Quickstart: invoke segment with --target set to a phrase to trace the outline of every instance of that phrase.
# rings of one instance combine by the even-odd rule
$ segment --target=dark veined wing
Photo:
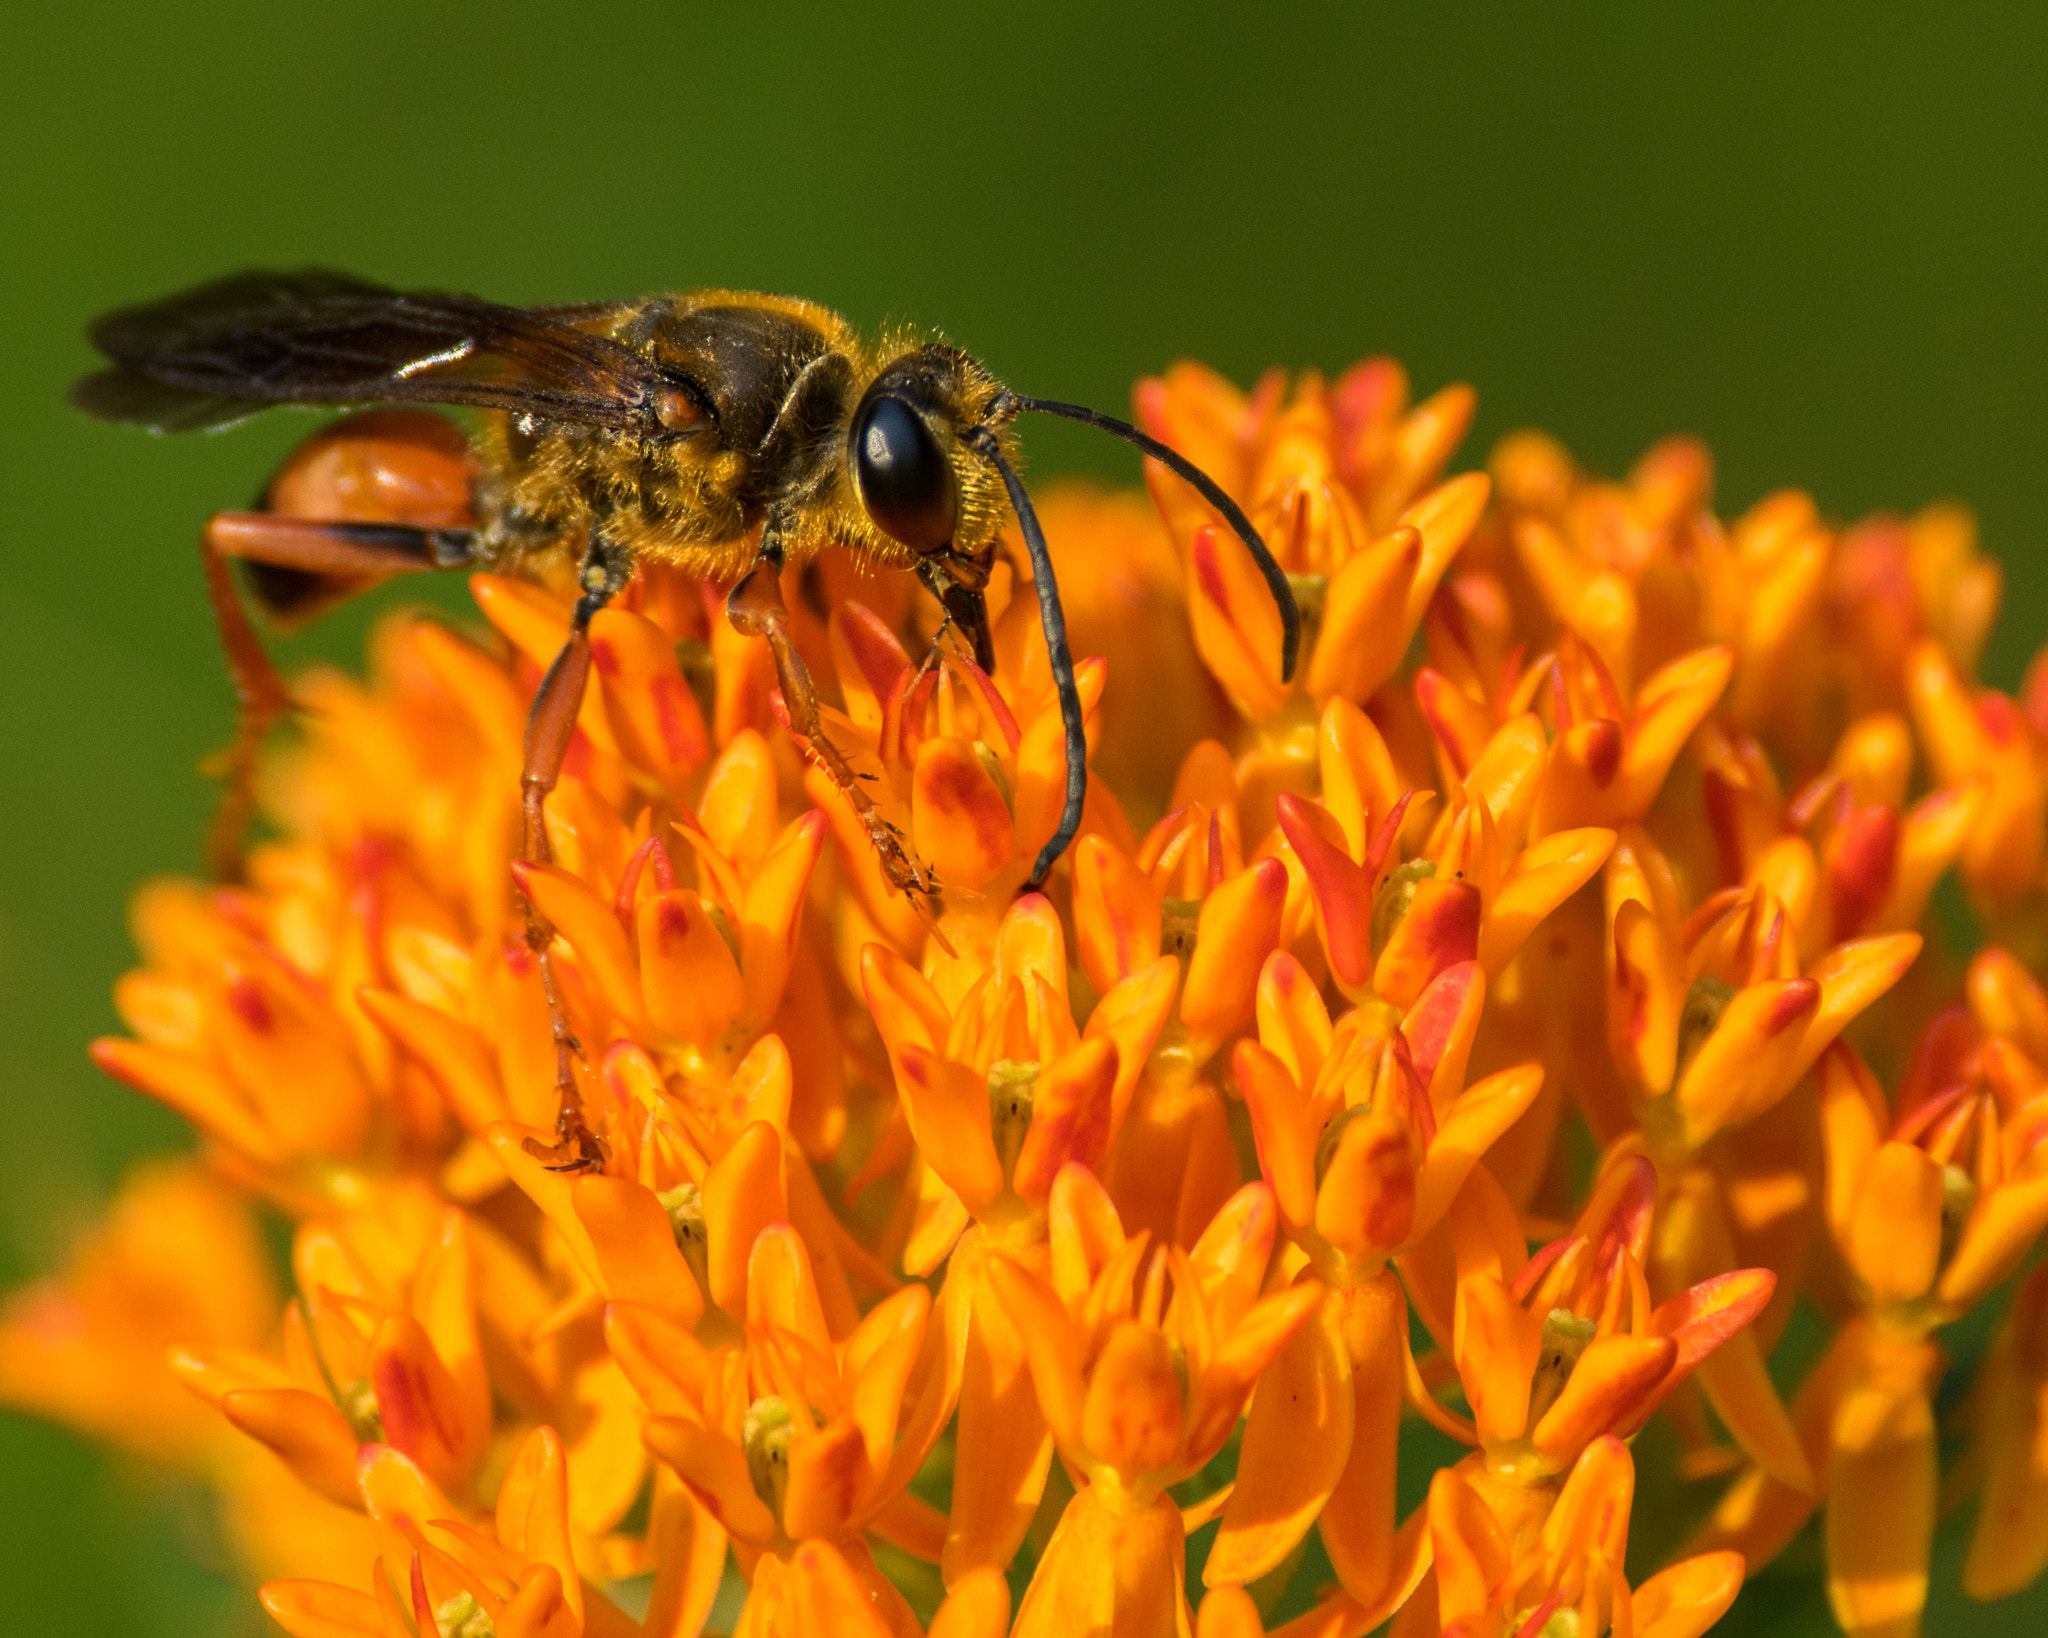
[[[709,393],[613,340],[575,328],[572,321],[602,314],[604,306],[528,310],[455,294],[397,291],[331,271],[312,269],[289,273],[245,271],[156,302],[110,312],[90,326],[89,337],[116,367],[82,378],[71,390],[73,404],[100,418],[172,432],[230,426],[272,404],[333,405],[410,402],[490,408],[627,431],[657,431],[656,400],[678,390],[708,410]]]

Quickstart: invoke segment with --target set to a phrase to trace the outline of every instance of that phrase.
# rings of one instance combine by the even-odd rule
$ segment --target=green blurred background
[[[209,794],[193,769],[231,719],[192,546],[207,511],[244,502],[307,423],[284,416],[219,438],[160,441],[83,421],[62,404],[92,313],[241,266],[316,263],[518,301],[591,299],[707,282],[799,292],[869,324],[895,314],[942,326],[1025,390],[1121,408],[1133,377],[1194,353],[1245,380],[1270,361],[1337,367],[1370,350],[1399,353],[1423,391],[1463,377],[1482,395],[1468,465],[1506,428],[1540,422],[1610,472],[1667,430],[1699,432],[1718,453],[1724,511],[1796,482],[1838,516],[1958,494],[1974,504],[2011,580],[1990,676],[2008,685],[2048,627],[2041,464],[2048,374],[2048,24],[2039,8],[1954,3],[1919,14],[1850,3],[1556,8],[1051,4],[711,5],[158,0],[12,9],[0,49],[0,457],[8,477],[0,629],[0,1077],[8,1146],[0,1197],[0,1280],[51,1268],[134,1155],[180,1141],[177,1124],[90,1070],[82,1043],[113,1024],[107,988],[129,959],[123,899],[145,873],[194,868]],[[198,1502],[45,1426],[0,1416],[0,1629],[13,1633],[205,1635],[258,1630],[241,1596],[213,1572]],[[1746,1631],[1824,1630],[1811,1556],[1744,1595]],[[1955,1594],[1955,1529],[1945,1531],[1929,1631],[2040,1631],[2048,1601],[1975,1611]],[[1125,451],[1069,428],[1030,428],[1033,469],[1137,477]],[[287,658],[355,656],[369,611],[354,612],[287,646]]]

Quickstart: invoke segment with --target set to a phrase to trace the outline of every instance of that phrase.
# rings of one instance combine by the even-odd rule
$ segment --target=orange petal
[[[1275,950],[1263,966],[1255,1000],[1260,1042],[1280,1059],[1299,1086],[1314,1086],[1332,1042],[1333,1031],[1328,1011],[1316,987],[1298,961],[1285,950]]]
[[[764,1121],[746,1126],[726,1154],[711,1167],[702,1186],[709,1296],[713,1303],[735,1318],[747,1310],[747,1268],[757,1238],[765,1228],[788,1217],[788,1201],[782,1136]]]
[[[929,738],[918,748],[911,790],[911,833],[917,852],[930,863],[940,880],[969,890],[982,887],[1010,863],[1017,851],[1014,819],[995,780],[972,744],[948,735]]]
[[[1314,1227],[1339,1253],[1365,1264],[1389,1253],[1409,1238],[1416,1218],[1417,1177],[1408,1124],[1395,1114],[1375,1112],[1353,1116],[1343,1126],[1317,1188]]]
[[[1478,957],[1490,977],[1497,978],[1539,923],[1597,873],[1614,846],[1615,832],[1596,828],[1554,832],[1519,853],[1486,911],[1478,942]]]
[[[1011,1602],[1007,1581],[998,1569],[986,1566],[962,1576],[947,1590],[947,1596],[930,1627],[929,1638],[1004,1638],[1008,1631]]]
[[[119,1038],[101,1038],[92,1043],[89,1054],[97,1067],[118,1081],[166,1105],[234,1152],[261,1164],[276,1165],[287,1153],[245,1099],[217,1069],[186,1054]]]
[[[1195,531],[1189,550],[1189,614],[1198,653],[1242,715],[1261,722],[1276,713],[1292,691],[1279,677],[1281,626],[1271,593],[1246,547],[1232,534],[1206,524]]]
[[[1446,1631],[1458,1630],[1456,1624],[1468,1618],[1483,1619],[1505,1582],[1509,1567],[1509,1542],[1485,1500],[1457,1468],[1442,1469],[1434,1476],[1426,1506],[1436,1569],[1438,1611]]]
[[[1741,1269],[1701,1281],[1676,1298],[1659,1306],[1650,1317],[1649,1335],[1671,1337],[1677,1345],[1674,1371],[1687,1371],[1750,1322],[1767,1306],[1777,1283],[1777,1275],[1766,1269]]]
[[[1264,1630],[1257,1606],[1249,1594],[1233,1582],[1223,1582],[1214,1585],[1201,1602],[1195,1628],[1195,1638],[1264,1638]]]
[[[1357,705],[1345,698],[1327,698],[1318,727],[1318,752],[1323,806],[1336,818],[1346,838],[1346,850],[1353,859],[1362,859],[1373,828],[1390,812],[1404,788],[1380,731]]]
[[[1441,1117],[1463,1088],[1466,1068],[1483,1009],[1486,985],[1484,970],[1478,962],[1460,963],[1439,973],[1403,1017],[1401,1026],[1416,1074],[1427,1088],[1432,1109]],[[1303,1076],[1305,1084],[1313,1084],[1313,1072]]]
[[[1395,1521],[1396,1459],[1407,1352],[1405,1332],[1406,1301],[1396,1277],[1384,1272],[1377,1279],[1330,1295],[1326,1300],[1352,1366],[1350,1377],[1354,1414],[1348,1457],[1319,1521],[1322,1541],[1346,1594],[1370,1606],[1388,1593],[1399,1571]]]
[[[381,1443],[361,1446],[357,1463],[358,1486],[363,1503],[372,1518],[403,1530],[436,1520],[460,1516],[443,1493],[421,1469],[402,1453]]]
[[[1544,1457],[1560,1469],[1574,1460],[1586,1444],[1601,1434],[1625,1423],[1644,1398],[1666,1379],[1677,1356],[1677,1343],[1666,1337],[1640,1337],[1618,1334],[1594,1338],[1575,1364],[1561,1394],[1530,1432],[1531,1442]]]
[[[1526,1428],[1533,1377],[1542,1349],[1542,1320],[1523,1309],[1500,1278],[1484,1273],[1460,1278],[1457,1297],[1454,1351],[1458,1370],[1481,1438],[1491,1444],[1522,1438]]]
[[[1251,1018],[1260,966],[1277,943],[1287,890],[1287,871],[1277,858],[1260,859],[1210,893],[1203,902],[1179,1012],[1201,1056]]]
[[[1117,1062],[1110,1109],[1110,1132],[1112,1141],[1123,1120],[1139,1078],[1172,1009],[1179,983],[1179,958],[1166,955],[1135,970],[1102,996],[1089,1018],[1083,1039],[1108,1041],[1116,1047]]]
[[[992,1290],[1009,1315],[1023,1343],[1038,1390],[1038,1399],[1054,1434],[1063,1445],[1078,1446],[1081,1434],[1084,1390],[1080,1341],[1063,1307],[1049,1285],[1013,1260],[999,1255],[989,1261],[987,1275]]]
[[[711,767],[699,806],[698,821],[720,853],[749,877],[760,863],[775,835],[778,797],[773,755],[763,735],[750,727],[734,735]]]
[[[1638,1095],[1657,1096],[1670,1086],[1677,1067],[1678,1034],[1687,985],[1682,957],[1671,935],[1642,901],[1633,898],[1621,901],[1613,913],[1608,1018],[1610,1051]]]
[[[763,1546],[776,1534],[776,1519],[753,1489],[744,1453],[736,1439],[680,1419],[656,1417],[648,1422],[643,1435],[649,1450],[666,1463],[689,1484],[724,1529],[741,1542]]]
[[[1482,517],[1492,488],[1488,474],[1473,471],[1448,480],[1413,501],[1399,517],[1397,525],[1415,529],[1422,537],[1422,556],[1410,589],[1404,624],[1410,632],[1419,623],[1437,584]],[[1455,385],[1442,389],[1410,412],[1397,436],[1396,460],[1422,482],[1446,461],[1461,439],[1477,402],[1471,387]]]
[[[567,1461],[560,1441],[552,1427],[537,1427],[524,1439],[501,1483],[495,1509],[495,1527],[499,1542],[530,1562],[551,1566],[561,1578],[562,1596],[581,1623],[584,1607],[582,1588],[571,1548]]]
[[[1623,812],[1632,817],[1645,813],[1662,787],[1677,754],[1722,695],[1734,670],[1734,649],[1718,646],[1700,649],[1670,662],[1640,685],[1627,729],[1627,747],[1622,764]]]
[[[873,1476],[861,1431],[851,1418],[840,1418],[809,1434],[791,1439],[787,1452],[788,1479],[784,1502],[784,1529],[793,1539],[836,1536],[848,1527]]]
[[[703,1313],[703,1296],[677,1244],[671,1219],[651,1190],[624,1179],[594,1175],[575,1178],[570,1185],[571,1202],[590,1237],[609,1296],[648,1307],[686,1328],[694,1326]]]
[[[640,978],[614,908],[582,881],[556,866],[515,861],[511,869],[519,888],[573,949],[579,965],[608,1008],[629,1023],[640,1018]]]
[[[791,1225],[777,1222],[762,1230],[753,1242],[748,1260],[745,1317],[748,1326],[770,1328],[799,1337],[820,1355],[828,1355],[832,1348],[813,1264],[813,1254]]]
[[[267,1612],[294,1638],[391,1638],[381,1619],[377,1600],[368,1594],[317,1580],[282,1580],[266,1583],[257,1594]]]
[[[1187,1441],[1192,1460],[1205,1461],[1220,1447],[1240,1415],[1256,1381],[1297,1332],[1310,1321],[1324,1298],[1320,1282],[1304,1278],[1288,1289],[1260,1300],[1233,1329],[1218,1338],[1216,1353],[1202,1376],[1199,1393],[1203,1408],[1189,1430]]]
[[[688,1329],[682,1328],[653,1310],[632,1303],[614,1302],[605,1309],[606,1346],[654,1416],[699,1418],[699,1407],[712,1372],[711,1356]]]
[[[888,1462],[905,1397],[905,1387],[923,1344],[931,1310],[931,1295],[925,1287],[913,1284],[891,1295],[867,1314],[846,1341],[842,1354],[842,1374],[852,1380],[852,1414],[862,1431],[871,1465],[879,1472]]]
[[[1934,1419],[1926,1395],[1926,1376],[1939,1368],[1931,1346],[1897,1372],[1886,1371],[1848,1393],[1836,1411],[1824,1526],[1830,1603],[1839,1624],[1854,1638],[1906,1638],[1917,1632],[1927,1593],[1928,1567],[1935,1521],[1937,1479]]]
[[[657,624],[639,614],[616,608],[600,609],[590,625],[591,664],[597,675],[610,726],[626,759],[654,778],[671,795],[679,794],[688,777],[708,756],[709,738],[701,712],[677,661],[675,643]]]
[[[827,828],[824,812],[814,809],[791,822],[776,839],[748,887],[739,917],[740,964],[744,975],[744,1020],[754,1028],[765,1027],[780,1005],[790,971],[806,892]]]
[[[1073,909],[1078,961],[1100,995],[1141,967],[1157,959],[1161,948],[1161,901],[1148,876],[1104,838],[1093,834],[1081,837],[1073,849]]]
[[[1428,878],[1415,882],[1413,896],[1406,911],[1392,929],[1378,955],[1372,974],[1372,989],[1388,1003],[1404,1009],[1415,1002],[1433,978],[1455,964],[1473,959],[1478,954],[1482,905],[1478,889],[1471,882]]]
[[[1961,1239],[1935,1290],[1942,1303],[1954,1312],[1967,1308],[2010,1273],[2048,1222],[2048,1175],[2034,1175],[1998,1186],[1980,1197],[1965,1226]]]
[[[361,1500],[356,1474],[358,1441],[345,1416],[325,1397],[296,1388],[252,1388],[227,1392],[217,1405],[234,1425],[274,1451],[303,1483],[342,1506],[353,1507]]]
[[[1741,1589],[1745,1568],[1742,1555],[1731,1550],[1698,1554],[1657,1573],[1633,1591],[1632,1599],[1637,1638],[1699,1638],[1726,1612]]]
[[[1748,985],[1730,999],[1717,1026],[1699,1047],[1683,1073],[1674,1094],[1685,1116],[1687,1129],[1695,1146],[1721,1128],[1762,1112],[1793,1085],[1798,1075],[1788,1072],[1801,1056],[1804,1030],[1817,1015],[1823,999],[1820,985],[1810,976]]]
[[[1114,1043],[1100,1039],[1084,1041],[1040,1073],[1035,1087],[1031,1121],[1013,1170],[1013,1189],[1026,1200],[1044,1200],[1059,1169],[1070,1162],[1094,1169],[1108,1150],[1112,1116],[1112,1094],[1118,1071],[1118,1053]]]
[[[1285,1559],[1325,1507],[1349,1456],[1354,1429],[1349,1361],[1326,1323],[1312,1322],[1302,1327],[1261,1376],[1249,1406],[1235,1483],[1203,1574],[1210,1587],[1227,1587],[1258,1579]]]
[[[1964,1589],[1973,1599],[1988,1600],[2007,1596],[2028,1587],[2048,1564],[2048,1367],[2048,1269],[2036,1269],[2015,1297],[2008,1320],[1978,1378],[1984,1403],[1978,1439],[1987,1463],[1983,1495],[1963,1574]]]
[[[1127,1485],[1144,1475],[1166,1469],[1173,1461],[1181,1444],[1182,1393],[1170,1342],[1160,1330],[1127,1320],[1113,1328],[1089,1374],[1081,1411],[1080,1440],[1090,1455],[1115,1469]]]
[[[942,1576],[954,1581],[969,1570],[1008,1563],[1028,1530],[1050,1468],[1054,1438],[1064,1430],[1075,1438],[1081,1403],[1081,1341],[1042,1278],[977,1246],[972,1260],[956,1254],[952,1271],[961,1271],[972,1308],[961,1365],[955,1468],[968,1482],[955,1486],[941,1565]]]
[[[1540,1064],[1528,1064],[1492,1075],[1468,1088],[1449,1109],[1429,1146],[1416,1180],[1414,1218],[1404,1242],[1428,1233],[1459,1192],[1473,1167],[1491,1146],[1532,1105],[1544,1079]]]
[[[984,1210],[1004,1188],[1001,1163],[994,1147],[987,1082],[966,1065],[943,1059],[919,1047],[905,1043],[896,1056],[897,1084],[912,1131],[926,1160],[959,1195],[970,1211]]]
[[[1372,884],[1365,871],[1324,834],[1313,818],[1320,810],[1288,792],[1280,796],[1277,809],[1280,825],[1307,876],[1332,973],[1349,993],[1364,988],[1371,973]],[[1323,823],[1333,829],[1334,822],[1325,817]]]
[[[1251,1117],[1261,1170],[1274,1191],[1283,1218],[1295,1229],[1305,1228],[1314,1220],[1316,1209],[1315,1149],[1318,1139],[1307,1097],[1280,1059],[1257,1043],[1246,1039],[1238,1043],[1233,1056],[1234,1076]]]
[[[1850,1223],[1843,1253],[1878,1303],[1903,1302],[1922,1296],[1934,1282],[1941,1250],[1943,1167],[1932,1156],[1911,1144],[1889,1141],[1880,1147],[1867,1170]]]
[[[480,1135],[489,1125],[511,1115],[500,1085],[495,1060],[478,1032],[439,1009],[390,991],[364,988],[356,996],[365,1013],[426,1070],[466,1129]]]
[[[1185,1542],[1178,1509],[1165,1496],[1134,1512],[1118,1513],[1102,1502],[1091,1484],[1069,1504],[1020,1603],[1011,1638],[1074,1638],[1080,1634],[1141,1635],[1151,1638],[1185,1637],[1190,1628],[1183,1592]]]
[[[1432,667],[1425,666],[1417,673],[1414,684],[1414,695],[1453,776],[1461,783],[1477,763],[1496,727],[1488,706],[1469,695]]]
[[[1399,528],[1349,557],[1327,581],[1323,624],[1307,666],[1304,685],[1315,698],[1367,699],[1396,670],[1414,627],[1404,614],[1423,554],[1423,539],[1418,529]]]
[[[423,1326],[409,1315],[396,1315],[382,1323],[371,1345],[367,1375],[374,1391],[387,1442],[445,1487],[457,1486],[466,1479],[463,1428],[459,1390],[452,1376],[435,1354]]]
[[[745,997],[740,968],[697,893],[679,888],[657,893],[642,901],[636,914],[640,953],[639,986],[648,1017],[657,1028],[701,1048],[713,1047],[738,1016]]]

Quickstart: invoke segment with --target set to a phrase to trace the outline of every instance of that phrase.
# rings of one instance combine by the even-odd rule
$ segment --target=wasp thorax
[[[887,376],[864,397],[851,423],[849,460],[862,506],[878,529],[925,557],[941,552],[952,544],[958,520],[958,483],[951,462],[922,414],[904,396],[883,389]]]

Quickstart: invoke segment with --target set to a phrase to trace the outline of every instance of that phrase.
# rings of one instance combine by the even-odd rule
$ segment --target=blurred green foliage
[[[2007,684],[2043,636],[2048,252],[2048,18],[2009,4],[1630,7],[1016,5],[585,4],[91,0],[11,12],[0,62],[0,458],[8,475],[0,624],[0,1085],[9,1142],[0,1205],[0,1279],[51,1267],[132,1156],[179,1140],[177,1124],[91,1072],[81,1045],[112,1022],[107,987],[129,958],[121,908],[142,875],[193,868],[209,796],[193,767],[230,721],[191,543],[208,510],[245,501],[305,424],[285,416],[223,437],[161,442],[85,422],[62,406],[92,313],[243,265],[321,263],[514,301],[588,299],[705,282],[802,292],[869,324],[895,314],[942,326],[1025,390],[1120,407],[1135,376],[1194,353],[1245,379],[1272,361],[1336,368],[1371,350],[1402,355],[1423,391],[1462,377],[1482,393],[1469,464],[1507,427],[1540,422],[1607,471],[1671,429],[1703,434],[1719,455],[1724,510],[1797,482],[1838,516],[1962,495],[2011,576],[1990,674]],[[211,1571],[199,1502],[44,1426],[0,1418],[0,1627],[11,1633],[178,1635],[260,1630],[262,1620]],[[1749,1592],[1728,1631],[1825,1631],[1815,1554],[1804,1544]],[[1953,1589],[1961,1519],[1944,1531],[1929,1631],[2039,1632],[2048,1600],[1972,1610]],[[1031,427],[1032,468],[1136,477],[1127,453],[1069,427]],[[356,656],[370,611],[356,611],[287,646],[287,658]]]

